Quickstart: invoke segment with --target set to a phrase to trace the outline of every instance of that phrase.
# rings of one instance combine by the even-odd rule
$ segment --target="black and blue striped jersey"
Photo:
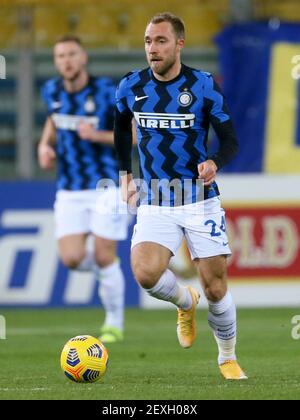
[[[223,95],[211,74],[182,65],[180,74],[174,79],[168,82],[161,82],[155,78],[150,68],[140,71],[134,71],[123,78],[118,87],[116,94],[117,113],[123,118],[135,118],[137,129],[137,137],[142,177],[148,185],[151,192],[150,184],[154,179],[171,181],[175,179],[181,181],[190,180],[192,185],[198,180],[198,164],[212,158],[219,167],[226,163],[224,153],[209,157],[207,147],[209,126],[211,122],[214,127],[222,126],[231,121],[227,109]],[[204,189],[204,199],[212,198],[219,195],[217,184],[213,183],[210,187]],[[120,159],[121,170],[130,170],[127,164]],[[198,201],[194,191],[190,191],[192,202]],[[148,204],[153,204],[153,197],[149,197]],[[165,205],[160,199],[159,205]],[[117,149],[119,156],[121,151]]]
[[[48,113],[55,125],[57,138],[56,147],[58,173],[57,178],[57,188],[76,191],[80,190],[95,189],[98,181],[104,178],[118,182],[118,165],[114,148],[110,146],[83,140],[79,137],[77,130],[80,123],[85,122],[91,124],[98,130],[113,130],[113,125],[115,102],[115,88],[111,80],[107,78],[98,78],[89,76],[88,84],[80,91],[71,94],[65,90],[62,78],[55,78],[46,82],[42,89],[42,97],[47,105]]]

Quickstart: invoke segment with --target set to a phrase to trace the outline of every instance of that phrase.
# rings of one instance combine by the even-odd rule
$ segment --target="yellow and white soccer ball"
[[[61,367],[67,377],[71,380],[76,382],[87,383],[97,382],[102,379],[106,371],[109,359],[108,352],[104,345],[98,339],[88,335],[81,335],[70,339],[65,345],[61,354]]]

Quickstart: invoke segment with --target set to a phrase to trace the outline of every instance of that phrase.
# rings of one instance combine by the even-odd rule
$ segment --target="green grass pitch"
[[[216,362],[217,353],[216,346],[206,320],[207,315],[206,311],[198,311],[198,336],[193,348],[187,350],[181,349],[177,342],[176,331],[176,311],[146,311],[130,308],[126,313],[126,338],[124,342],[108,346],[110,357],[109,367],[103,382],[96,384],[76,384],[68,380],[61,371],[59,361],[61,349],[68,339],[79,334],[90,334],[96,336],[103,317],[103,311],[94,309],[50,310],[0,310],[1,314],[5,316],[7,327],[7,340],[0,340],[0,400],[9,399],[49,399],[152,400],[253,399],[300,399],[300,340],[293,340],[291,334],[292,327],[291,320],[295,315],[300,315],[300,309],[238,310],[239,329],[238,352],[240,364],[250,378],[248,381],[234,382],[226,382],[221,378]]]

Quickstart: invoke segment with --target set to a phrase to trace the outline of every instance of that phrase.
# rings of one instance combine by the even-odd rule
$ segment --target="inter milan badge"
[[[91,113],[95,112],[96,108],[96,107],[95,103],[92,97],[88,97],[86,101],[84,106],[85,112],[90,113]]]
[[[192,102],[193,101],[193,97],[191,93],[185,91],[185,92],[180,93],[180,95],[178,97],[178,102],[181,106],[185,107],[189,106]]]

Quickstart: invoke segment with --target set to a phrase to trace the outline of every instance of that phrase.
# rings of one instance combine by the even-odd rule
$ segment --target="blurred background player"
[[[101,329],[100,340],[104,342],[115,342],[123,339],[124,315],[124,277],[116,253],[117,241],[127,239],[127,216],[116,213],[115,205],[118,199],[118,188],[111,188],[105,192],[96,191],[97,182],[102,179],[109,179],[118,182],[118,168],[113,147],[113,138],[114,89],[111,79],[92,77],[86,70],[88,58],[79,38],[72,36],[65,36],[54,45],[54,62],[60,77],[49,80],[42,88],[42,96],[47,106],[49,115],[46,121],[38,149],[39,164],[44,169],[52,169],[57,164],[57,191],[55,207],[56,236],[58,240],[60,257],[65,265],[72,270],[95,271],[99,283],[99,294],[106,313],[105,323]],[[87,246],[88,234],[92,234],[94,243],[92,248]],[[103,214],[98,214],[96,210],[100,206],[109,206]]]
[[[191,347],[196,337],[196,309],[199,299],[199,293],[191,287],[180,286],[174,274],[168,268],[171,257],[175,255],[185,236],[192,256],[195,262],[209,305],[209,323],[213,330],[219,349],[218,361],[222,375],[227,379],[239,380],[247,378],[236,361],[236,309],[231,294],[227,288],[227,257],[231,254],[225,229],[225,214],[220,205],[218,186],[215,181],[217,171],[229,162],[237,154],[238,144],[223,95],[210,74],[186,66],[181,63],[181,53],[185,41],[185,28],[181,19],[169,13],[155,15],[146,28],[145,47],[149,68],[131,73],[122,80],[117,91],[117,106],[115,128],[115,142],[122,169],[130,174],[122,177],[122,188],[125,200],[132,204],[137,196],[132,185],[131,150],[131,119],[133,114],[136,120],[142,175],[148,186],[148,193],[138,210],[138,216],[132,240],[132,266],[136,279],[149,295],[161,300],[172,302],[178,307],[178,323],[177,332],[180,345],[185,348]],[[181,197],[190,197],[192,204],[185,201],[176,202],[176,194],[171,194],[171,202],[154,189],[152,183],[154,179],[176,182],[183,193]],[[208,157],[207,139],[209,124],[213,125],[220,142],[219,151]],[[195,192],[198,177],[204,182],[204,201],[200,202]],[[185,188],[182,182],[187,179],[192,180],[195,187]]]

